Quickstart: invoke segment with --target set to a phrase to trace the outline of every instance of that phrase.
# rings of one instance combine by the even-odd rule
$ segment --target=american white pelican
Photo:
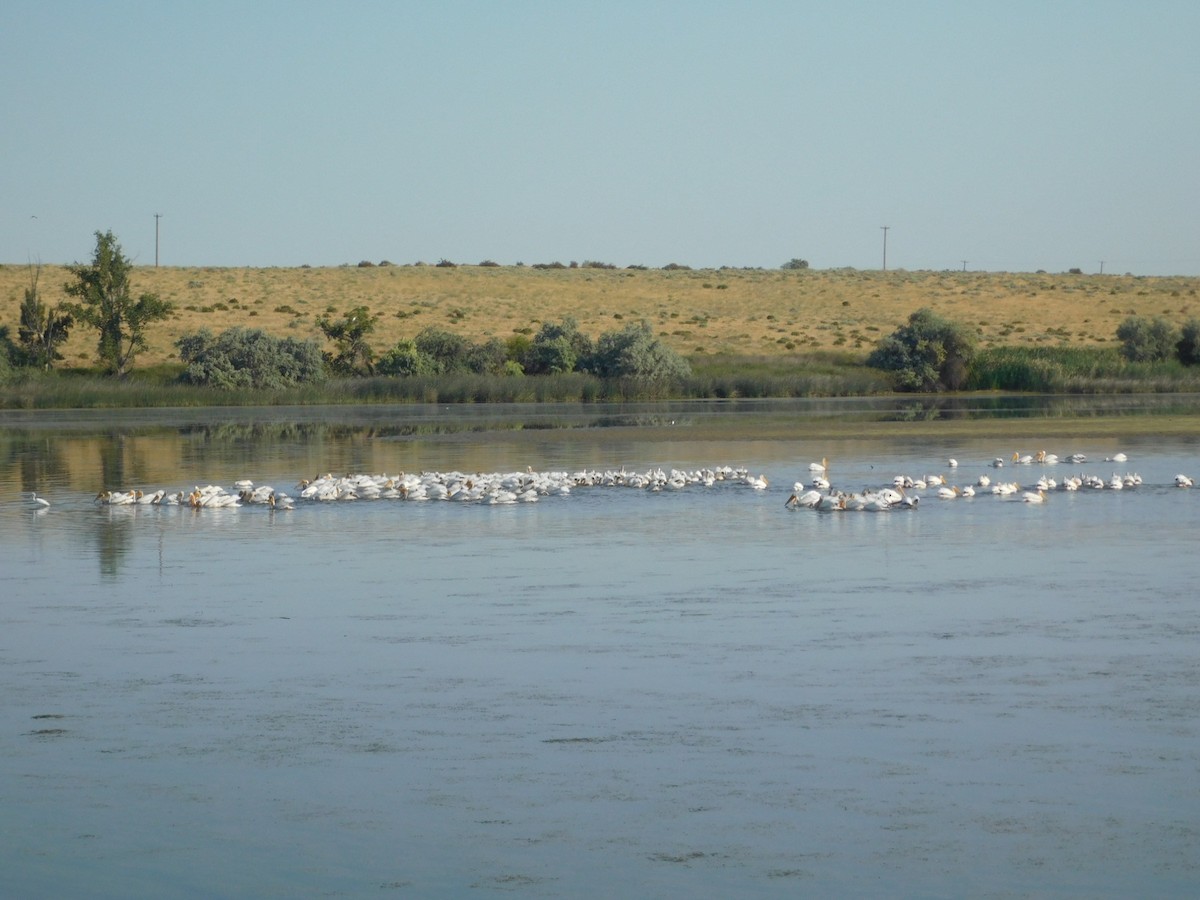
[[[975,496],[975,491],[973,486],[967,485],[961,489],[960,494],[963,497],[970,498]]]
[[[1045,495],[1043,490],[1039,490],[1036,492],[1025,491],[1022,495],[1022,501],[1029,503],[1043,503],[1045,499]]]
[[[996,468],[1002,468],[1004,465],[1004,459],[997,457],[990,463],[991,467]]]
[[[1070,463],[1075,464],[1081,464],[1087,461],[1087,458],[1085,454],[1078,453],[1074,453],[1067,458]]]
[[[1025,465],[1031,465],[1035,458],[1031,455],[1022,455],[1018,452],[1014,452],[1011,460],[1014,464]]]
[[[811,485],[814,488],[825,491],[829,490],[831,485],[829,480],[823,476],[819,475],[812,479]]]
[[[1193,479],[1190,477],[1183,474],[1176,475],[1174,481],[1176,487],[1187,488],[1193,487]]]
[[[809,464],[809,471],[814,472],[825,472],[827,469],[827,458],[822,458],[821,462],[813,462]]]
[[[1128,459],[1127,455],[1123,452],[1119,452],[1110,457],[1105,458],[1105,462],[1118,462],[1122,463],[1127,461]]]
[[[960,490],[957,486],[943,486],[938,489],[937,496],[941,499],[951,500],[959,498]]]
[[[959,465],[957,459],[953,458],[949,458],[947,461],[947,466],[951,468],[955,468]]]
[[[766,476],[762,474],[756,477],[747,475],[745,481],[750,487],[756,490],[763,490],[767,488],[768,484],[768,480]]]
[[[985,474],[978,477],[977,482],[978,487],[988,487],[991,485],[991,481],[990,477]]]

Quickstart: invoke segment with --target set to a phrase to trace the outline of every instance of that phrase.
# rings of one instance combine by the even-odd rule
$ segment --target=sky
[[[0,263],[89,261],[98,231],[112,230],[136,264],[255,267],[493,260],[502,264],[596,261],[618,265],[775,268],[796,257],[816,268],[881,268],[888,269],[1200,274],[1200,9],[1195,0],[983,2],[701,2],[523,2],[361,2],[4,0],[0,13]]]

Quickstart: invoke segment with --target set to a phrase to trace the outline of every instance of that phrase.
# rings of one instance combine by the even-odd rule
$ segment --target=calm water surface
[[[1015,433],[1012,442],[821,441],[818,414],[798,419],[795,440],[755,441],[752,415],[742,433],[717,441],[690,441],[680,409],[611,410],[613,429],[499,431],[479,419],[411,411],[401,426],[376,411],[302,423],[220,422],[207,416],[8,417],[0,429],[0,894],[17,897],[410,896],[641,896],[1188,897],[1200,891],[1200,608],[1197,598],[1200,492],[1173,488],[1176,472],[1200,475],[1200,439],[1075,440],[1050,452],[1086,452],[1094,462],[1055,471],[1139,472],[1137,490],[1057,493],[1038,506],[989,497],[940,503],[929,490],[916,513],[828,514],[784,510],[784,501],[811,461],[828,455],[835,485],[886,484],[897,474],[947,473],[945,458],[958,457],[957,484],[1000,473],[1032,484],[1041,468],[990,470],[992,457],[1042,449]],[[316,472],[690,467],[742,465],[771,479],[766,492],[731,483],[660,493],[597,487],[514,507],[387,501],[302,505],[294,511],[97,507],[98,487],[178,490],[247,477],[287,490]],[[53,502],[36,514],[20,493],[33,488]],[[1121,449],[1128,463],[1102,462]]]

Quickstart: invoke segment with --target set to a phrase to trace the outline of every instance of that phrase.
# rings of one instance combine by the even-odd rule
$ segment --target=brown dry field
[[[260,328],[275,336],[321,337],[314,321],[323,313],[336,317],[362,304],[380,317],[371,342],[378,354],[429,325],[457,333],[475,342],[536,332],[541,322],[572,316],[591,337],[644,319],[680,353],[774,357],[820,349],[841,349],[866,354],[878,338],[903,323],[911,312],[924,306],[976,330],[982,345],[1094,345],[1113,341],[1116,327],[1127,315],[1162,316],[1177,323],[1200,313],[1198,277],[908,271],[723,269],[717,270],[615,270],[586,268],[542,270],[526,267],[347,266],[331,268],[228,268],[136,267],[132,279],[134,295],[153,291],[176,306],[174,318],[149,328],[149,349],[136,359],[139,367],[176,359],[174,342],[180,335],[206,328],[216,333],[235,326]],[[0,322],[15,335],[23,293],[31,281],[28,267],[17,265],[0,265]],[[77,327],[64,349],[65,366],[89,366],[95,364],[95,331]],[[63,287],[70,275],[63,266],[43,266],[39,286],[45,303],[67,300]]]

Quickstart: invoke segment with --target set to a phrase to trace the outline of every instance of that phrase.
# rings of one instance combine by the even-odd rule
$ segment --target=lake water
[[[0,415],[0,894],[11,897],[622,896],[1194,897],[1200,889],[1200,491],[1173,487],[1175,474],[1200,475],[1200,437],[1075,438],[1063,441],[993,440],[821,440],[821,421],[878,407],[817,403],[801,407],[695,405],[519,409],[436,409]],[[768,476],[766,491],[729,481],[665,491],[594,487],[513,505],[387,500],[300,504],[292,510],[96,505],[98,489],[184,490],[248,478],[298,495],[297,480],[321,473],[696,468],[722,464]],[[826,456],[835,486],[889,484],[895,474],[941,473],[964,485],[984,474],[1032,483],[1042,473],[1139,473],[1136,489],[1050,493],[1044,505],[990,497],[940,502],[928,488],[916,512],[828,513],[784,509],[791,486]],[[1087,453],[1088,464],[990,469],[988,462],[1045,446],[1056,454]],[[793,438],[756,440],[755,415],[794,415]],[[715,438],[691,433],[727,415],[746,425]],[[40,513],[20,493],[32,489],[52,502]],[[1013,414],[965,406],[954,415]]]

